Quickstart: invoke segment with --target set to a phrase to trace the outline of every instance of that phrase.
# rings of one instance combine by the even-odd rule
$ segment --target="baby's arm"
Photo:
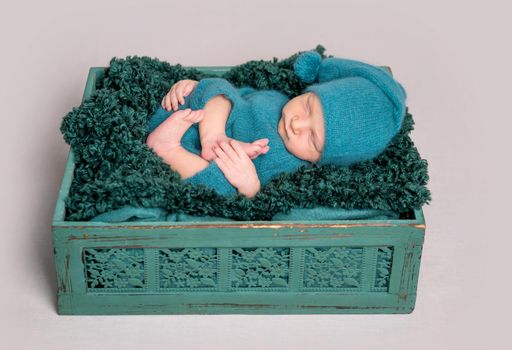
[[[213,150],[213,146],[218,144],[222,141],[229,141],[230,137],[226,136],[226,125],[232,109],[232,102],[244,103],[239,93],[227,80],[219,78],[207,78],[199,82],[192,80],[182,80],[174,84],[162,101],[162,106],[167,110],[178,110],[178,103],[185,104],[184,97],[195,90],[191,100],[190,107],[195,110],[203,109],[205,113],[204,117],[199,123],[199,132],[201,147],[201,157],[208,161],[212,161],[216,156]],[[260,139],[249,143],[239,141],[242,147],[250,158],[253,159],[269,151],[268,139]]]
[[[225,132],[226,124],[231,111],[232,105],[230,100],[223,95],[217,95],[209,100],[204,107],[205,116],[199,123],[199,129],[201,148],[202,148],[201,155],[204,159],[211,160],[215,154],[213,152],[212,147],[220,141],[224,141],[228,139]]]
[[[232,107],[230,98],[236,98],[237,92],[229,83],[223,79],[216,78],[212,79],[210,78],[201,84],[199,88],[201,96],[196,100],[198,100],[192,108],[193,110],[203,109],[205,112],[205,116],[199,123],[199,129],[201,138],[201,142],[213,139],[215,135],[225,135],[226,124]],[[199,82],[198,81],[185,79],[179,81],[173,85],[162,101],[162,107],[168,111],[172,109],[176,112],[179,108],[179,104],[183,105],[185,101],[184,97],[191,93],[195,89]],[[228,99],[225,95],[229,95]]]
[[[232,109],[232,104],[230,100],[223,95],[217,95],[209,100],[204,107],[205,115],[199,124],[199,129],[201,148],[201,157],[209,161],[213,160],[216,156],[213,147],[223,141],[228,142],[231,138],[225,134],[226,124]],[[268,153],[269,148],[268,143],[269,139],[261,139],[248,143],[239,141],[240,145],[252,160],[262,154]]]
[[[199,123],[199,128],[201,143],[210,139],[215,135],[225,135],[226,123],[232,108],[231,101],[223,95],[219,95],[210,99],[206,104],[204,108],[205,116]]]
[[[228,168],[223,168],[221,173],[215,162],[211,164],[199,156],[186,150],[181,144],[182,137],[191,125],[202,120],[205,114],[203,110],[193,111],[186,109],[175,112],[155,129],[148,137],[146,143],[159,156],[174,170],[178,172],[184,182],[212,185],[220,194],[227,195],[237,191],[251,198],[259,191],[259,181],[254,166],[245,153],[237,157],[234,162],[225,158],[225,163]],[[228,155],[233,155],[234,150],[226,150]],[[242,150],[240,145],[237,152]],[[222,148],[226,147],[223,142]],[[223,152],[222,156],[227,157]]]
[[[196,184],[204,184],[213,188],[222,195],[230,195],[238,192],[252,199],[260,189],[260,182],[254,165],[241,146],[236,140],[231,140],[229,145],[225,142],[221,142],[220,147],[215,146],[214,150],[218,157],[211,163],[183,148],[180,143],[175,141],[179,135],[184,133],[194,122],[198,122],[204,113],[192,112],[188,110],[183,110],[175,113],[151,133],[147,140],[148,146],[178,173],[185,182]]]

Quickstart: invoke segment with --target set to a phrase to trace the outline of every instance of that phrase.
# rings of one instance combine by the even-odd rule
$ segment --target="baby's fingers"
[[[189,81],[185,86],[183,92],[183,96],[188,96],[193,89],[194,89],[197,84],[197,82],[193,81]]]
[[[184,92],[184,88],[186,84],[182,83],[181,83],[176,86],[175,95],[177,100],[179,100],[179,103],[183,105],[184,104],[184,100],[183,96]]]
[[[242,145],[236,140],[233,139],[229,142],[231,146],[232,146],[242,163],[248,163],[248,162],[252,164],[251,158],[250,158],[242,147]]]
[[[189,95],[190,93],[194,88],[196,84],[196,81],[191,80],[187,80],[178,85],[176,89],[176,95],[182,105],[186,103],[185,102],[184,97]]]
[[[217,157],[221,159],[225,166],[226,170],[230,170],[233,163],[233,162],[231,159],[219,146],[215,145],[214,147],[213,145],[213,150],[217,156]]]
[[[172,107],[173,110],[175,111],[179,108],[178,101],[176,94],[176,84],[171,90],[169,94],[170,94],[170,99]]]
[[[215,162],[221,170],[225,175],[228,174],[229,169],[228,167],[223,160],[219,157],[215,158],[214,159]]]
[[[167,93],[164,97],[162,101],[162,106],[165,110],[169,111],[171,107],[170,93]]]
[[[240,158],[231,143],[230,141],[229,145],[227,142],[223,141],[219,143],[220,144],[225,153],[226,153],[233,162],[238,162]]]
[[[242,147],[239,142],[233,139],[230,140],[230,145],[231,145],[238,155],[242,160],[247,160],[251,159],[249,157]]]

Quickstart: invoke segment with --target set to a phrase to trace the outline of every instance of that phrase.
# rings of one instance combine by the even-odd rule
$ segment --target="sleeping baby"
[[[357,61],[339,58],[322,58],[316,51],[308,51],[299,56],[294,65],[295,75],[305,83],[310,84],[302,94],[292,99],[277,90],[256,90],[250,87],[236,88],[223,78],[207,78],[199,81],[183,80],[174,85],[163,100],[162,105],[151,118],[148,125],[147,145],[188,183],[206,185],[222,195],[242,194],[252,199],[264,184],[280,173],[292,173],[302,166],[312,164],[346,166],[373,158],[382,153],[392,139],[399,132],[405,113],[405,90],[388,72],[381,68]]]

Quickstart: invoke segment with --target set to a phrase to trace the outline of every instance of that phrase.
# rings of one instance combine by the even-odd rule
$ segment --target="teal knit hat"
[[[314,92],[319,98],[323,109],[325,132],[325,145],[318,165],[330,164],[342,166],[349,166],[355,163],[371,159],[383,152],[391,140],[400,131],[406,108],[405,103],[406,93],[402,86],[384,69],[357,61],[339,58],[326,58],[322,60],[320,54],[315,51],[309,51],[300,55],[294,63],[294,68],[296,76],[305,83],[316,83],[306,87],[305,92]]]

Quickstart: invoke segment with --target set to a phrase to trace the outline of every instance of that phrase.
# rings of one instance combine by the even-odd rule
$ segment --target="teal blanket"
[[[313,208],[292,208],[289,213],[277,213],[272,217],[271,221],[312,221],[335,220],[356,220],[399,219],[399,213],[390,211],[375,209],[354,209],[332,208],[321,206]],[[161,208],[144,208],[127,206],[122,208],[101,214],[92,219],[93,222],[121,222],[140,221],[144,222],[149,221],[195,222],[214,221],[237,221],[228,218],[213,216],[196,216],[183,213],[169,213],[165,210]]]

